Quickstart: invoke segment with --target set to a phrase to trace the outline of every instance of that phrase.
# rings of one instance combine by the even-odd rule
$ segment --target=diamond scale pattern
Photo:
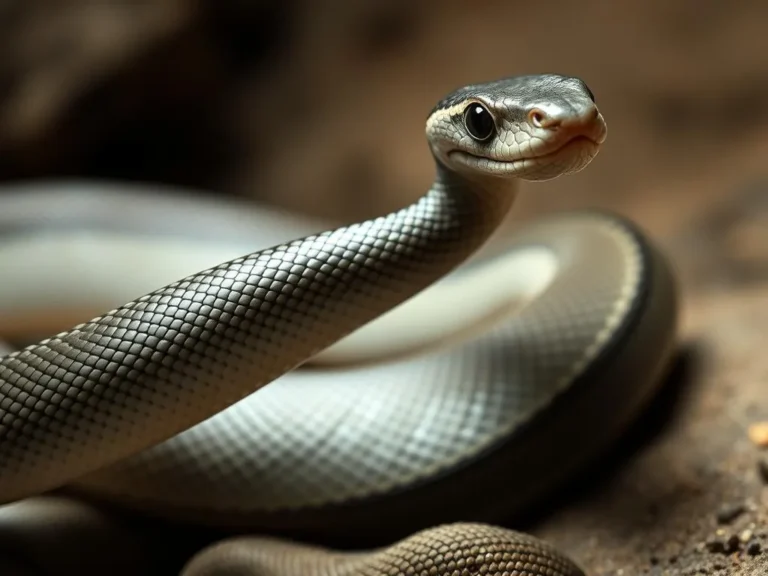
[[[204,521],[206,511],[223,511],[241,519],[251,513],[322,506],[332,515],[333,505],[380,494],[435,475],[472,458],[497,441],[511,437],[522,424],[536,415],[599,353],[626,314],[643,276],[641,254],[634,238],[610,219],[588,216],[543,222],[517,238],[517,246],[545,245],[557,255],[560,270],[546,292],[478,338],[459,346],[403,361],[343,370],[297,370],[203,423],[137,456],[81,480],[82,486],[106,496],[153,507],[199,511]]]
[[[183,576],[212,576],[222,574],[256,574],[290,576],[318,575],[349,576],[391,576],[400,575],[419,576],[485,574],[519,576],[584,576],[583,571],[573,562],[542,541],[514,531],[481,524],[451,524],[420,532],[385,549],[371,553],[342,553],[285,542],[255,538],[227,540],[208,548],[191,560],[182,572]]]
[[[0,500],[9,501],[54,487],[159,443],[237,402],[359,326],[386,311],[445,274],[479,247],[495,228],[511,202],[508,191],[483,195],[455,186],[449,191],[439,184],[413,205],[384,217],[319,234],[239,258],[178,281],[62,334],[0,358]],[[221,446],[207,443],[203,429],[190,432],[193,443],[205,448],[214,476],[231,475],[245,485],[254,470],[232,471],[245,445]],[[296,465],[330,448],[322,446],[303,446],[297,441],[328,421],[317,414],[303,419],[304,430],[289,436],[298,450],[290,454],[270,453],[259,461]],[[253,432],[252,424],[235,413],[225,429]],[[225,495],[227,487],[217,486],[211,493]],[[150,468],[170,472],[169,465]],[[285,422],[285,410],[275,412]],[[153,455],[139,457],[150,464]]]

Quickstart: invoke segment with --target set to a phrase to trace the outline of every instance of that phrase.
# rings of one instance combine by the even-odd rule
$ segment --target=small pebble
[[[739,516],[745,512],[746,508],[743,503],[725,505],[718,511],[716,517],[719,524],[729,524]]]
[[[738,535],[734,534],[727,539],[726,545],[726,553],[732,553],[738,550],[740,545],[740,540]]]
[[[756,540],[752,540],[747,546],[746,550],[747,554],[752,555],[750,556],[755,556],[761,553],[761,543]]]
[[[760,422],[751,425],[748,430],[748,435],[751,441],[756,445],[763,448],[768,446],[768,422]]]
[[[740,539],[742,543],[746,543],[750,541],[752,539],[753,535],[753,534],[752,530],[746,529],[740,533],[739,538]]]
[[[764,459],[759,459],[757,465],[758,473],[763,483],[768,484],[768,460]]]
[[[730,554],[739,550],[741,543],[739,536],[735,534],[732,534],[724,539],[720,537],[711,538],[710,540],[706,541],[705,546],[706,550],[712,553],[723,554]]]
[[[714,553],[725,553],[726,548],[725,544],[722,540],[718,539],[711,539],[706,542],[705,546],[708,551]]]

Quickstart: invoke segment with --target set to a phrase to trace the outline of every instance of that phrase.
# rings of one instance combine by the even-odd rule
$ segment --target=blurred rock
[[[182,2],[171,2],[160,4],[65,2],[31,2],[8,4],[2,15],[2,53],[4,57],[0,63],[0,83],[3,87],[0,115],[0,150],[2,154],[2,172],[4,176],[37,175],[55,171],[76,171],[87,169],[89,159],[102,153],[100,146],[120,124],[140,109],[148,118],[151,105],[142,105],[141,97],[147,93],[125,84],[127,76],[134,75],[133,83],[150,80],[152,56],[169,49],[168,40],[180,34],[187,24],[189,15]],[[164,98],[159,90],[154,90],[155,98]]]

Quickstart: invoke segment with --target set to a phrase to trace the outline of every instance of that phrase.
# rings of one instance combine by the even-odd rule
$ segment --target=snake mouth
[[[526,156],[508,160],[504,160],[475,154],[462,150],[451,150],[448,155],[463,165],[479,170],[500,175],[520,175],[524,176],[535,172],[543,166],[556,166],[562,174],[583,168],[596,155],[600,145],[600,140],[585,135],[579,134],[565,141],[562,145],[541,154]]]

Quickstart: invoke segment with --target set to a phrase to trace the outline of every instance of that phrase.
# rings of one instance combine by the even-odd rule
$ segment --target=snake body
[[[669,357],[675,329],[675,289],[665,262],[637,230],[619,218],[591,213],[553,217],[516,235],[507,250],[455,270],[482,248],[514,204],[516,180],[545,180],[585,168],[606,136],[605,124],[585,83],[575,78],[539,74],[460,88],[438,103],[427,119],[427,136],[438,170],[431,190],[409,206],[385,216],[280,243],[194,272],[72,328],[0,358],[0,498],[15,511],[51,490],[188,523],[351,543],[406,540],[371,555],[341,555],[271,540],[235,539],[202,551],[186,565],[185,574],[447,574],[472,572],[567,575],[580,573],[577,566],[537,539],[483,524],[449,524],[457,520],[495,521],[536,501],[605,448],[650,396]],[[19,305],[0,310],[8,334],[23,332],[25,312]],[[105,193],[101,198],[116,222],[132,200]],[[27,196],[8,206],[23,238]],[[249,242],[248,232],[229,244],[232,250]],[[98,305],[87,293],[79,295],[79,306]],[[151,262],[157,243],[138,262]]]

